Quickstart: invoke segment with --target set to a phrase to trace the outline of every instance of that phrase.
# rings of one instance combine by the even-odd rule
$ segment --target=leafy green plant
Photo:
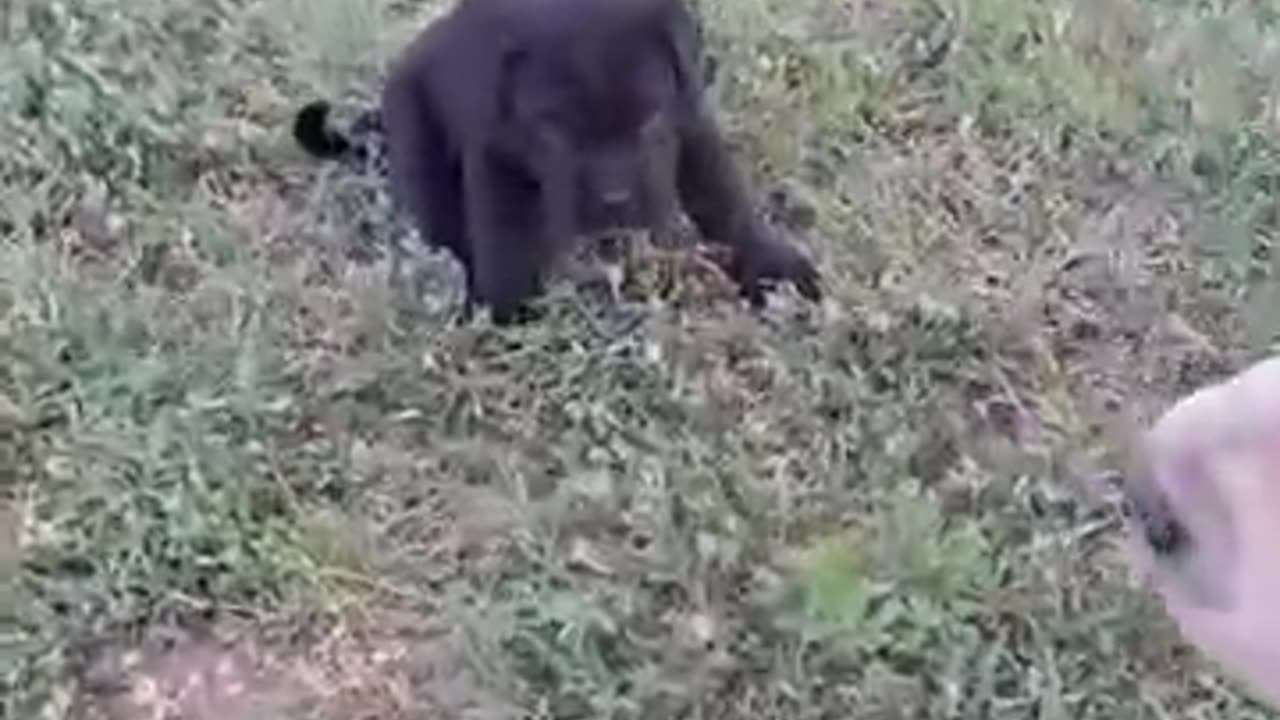
[[[819,540],[793,575],[783,605],[783,622],[806,643],[831,651],[851,654],[856,662],[876,660],[920,666],[934,648],[948,646],[963,623],[977,621],[982,614],[982,598],[995,587],[993,550],[979,527],[963,521],[949,528],[934,504],[904,490],[891,496],[871,526]]]

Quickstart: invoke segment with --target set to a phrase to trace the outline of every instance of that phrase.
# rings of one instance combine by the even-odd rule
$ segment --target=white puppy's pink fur
[[[1171,554],[1156,553],[1144,540],[1138,520],[1130,519],[1130,557],[1137,568],[1146,573],[1185,637],[1232,674],[1246,683],[1260,698],[1280,707],[1280,357],[1260,362],[1218,384],[1208,386],[1185,398],[1164,414],[1142,440],[1134,473],[1128,479],[1131,499],[1142,504],[1160,496],[1192,539],[1186,547]]]

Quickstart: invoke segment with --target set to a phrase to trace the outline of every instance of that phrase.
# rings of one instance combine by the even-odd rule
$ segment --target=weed
[[[425,252],[421,298],[391,281],[388,256],[368,249],[406,239],[384,196],[291,148],[289,113],[316,94],[369,102],[385,60],[441,3],[97,0],[10,4],[0,56],[0,644],[0,717],[86,716],[114,702],[98,669],[104,660],[176,645],[116,672],[137,696],[154,666],[218,667],[218,646],[201,635],[248,624],[234,667],[260,656],[257,691],[286,675],[297,713],[349,718],[351,707],[382,716],[809,718],[1264,717],[1180,642],[1115,554],[1116,524],[1077,480],[1124,444],[1112,429],[1241,364],[1273,344],[1276,127],[1275,10],[1268,4],[1092,0],[699,1],[718,69],[710,94],[771,212],[820,256],[833,302],[820,312],[786,300],[756,315],[709,291],[603,313],[559,292],[546,299],[547,320],[521,329],[454,323],[458,280],[447,260]],[[319,658],[327,670],[280,672],[260,658]]]

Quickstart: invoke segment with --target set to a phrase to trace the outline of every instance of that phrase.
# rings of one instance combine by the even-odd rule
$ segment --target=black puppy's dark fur
[[[327,101],[315,101],[302,108],[295,117],[293,128],[293,135],[306,150],[320,158],[331,159],[342,157],[350,150],[351,144],[345,136],[329,127],[327,119],[332,108]]]
[[[304,106],[295,116],[292,131],[294,138],[307,152],[321,159],[342,160],[352,163],[359,169],[382,173],[387,172],[386,161],[386,139],[380,111],[372,108],[361,112],[350,125],[346,133],[339,132],[330,125],[329,120],[332,108],[328,101],[316,100]]]
[[[681,0],[460,0],[450,12],[426,28],[393,64],[377,111],[359,119],[366,131],[384,129],[386,158],[394,197],[410,212],[425,239],[449,249],[464,267],[468,300],[487,303],[500,323],[513,318],[527,300],[542,290],[546,272],[576,236],[621,227],[645,227],[662,238],[680,205],[706,240],[733,248],[729,271],[754,305],[762,304],[768,283],[791,280],[808,299],[820,298],[818,271],[795,247],[774,234],[757,214],[704,97],[703,52],[694,19]],[[327,127],[328,104],[320,100],[299,111],[293,133],[303,148],[320,157],[351,157],[353,141]]]

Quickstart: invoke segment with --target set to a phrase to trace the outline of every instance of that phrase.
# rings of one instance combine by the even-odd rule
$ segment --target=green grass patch
[[[1266,3],[1061,0],[698,2],[720,70],[710,92],[761,195],[812,249],[830,280],[831,309],[785,302],[757,316],[731,304],[650,305],[610,318],[556,295],[545,323],[507,330],[453,324],[448,264],[433,266],[430,298],[412,299],[371,249],[398,232],[383,206],[363,207],[358,183],[301,156],[287,132],[291,111],[313,97],[376,98],[380,65],[439,5],[248,0],[16,3],[0,53],[0,616],[0,717],[73,717],[97,697],[91,659],[160,632],[239,618],[313,633],[318,617],[363,616],[377,640],[415,636],[402,676],[401,696],[421,716],[445,716],[469,703],[555,718],[788,718],[1265,717],[1179,640],[1115,554],[1118,527],[1079,482],[1123,444],[1106,430],[1266,351],[1274,343],[1277,12]],[[314,700],[313,715],[343,717],[339,704]],[[451,642],[420,639],[445,627]],[[444,663],[471,680],[445,680]],[[336,661],[337,679],[361,674]]]

